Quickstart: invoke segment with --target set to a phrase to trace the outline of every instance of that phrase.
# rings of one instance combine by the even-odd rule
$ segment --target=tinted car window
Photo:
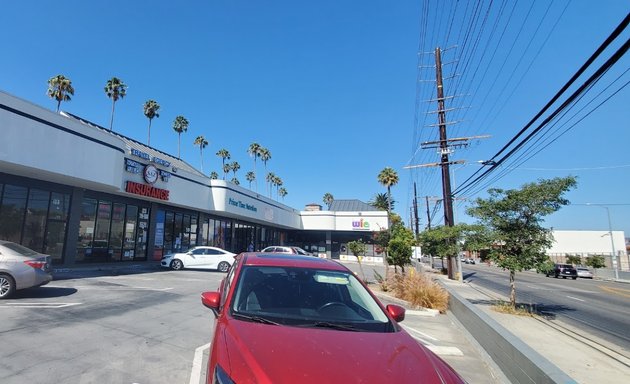
[[[38,253],[34,251],[19,244],[15,243],[8,242],[3,244],[2,245],[16,254],[23,256],[34,256],[38,255]]]

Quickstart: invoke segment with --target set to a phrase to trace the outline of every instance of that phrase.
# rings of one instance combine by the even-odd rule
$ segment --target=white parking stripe
[[[210,347],[210,342],[197,348],[196,348],[193,360],[190,379],[189,384],[199,384],[201,377],[201,371],[203,363],[202,359],[204,351]]]
[[[565,296],[568,298],[582,302],[585,302],[585,300],[570,296]]]
[[[434,345],[429,341],[425,339],[428,339],[432,341],[438,341],[438,339],[434,338],[406,325],[400,324],[411,336],[417,340],[421,341],[424,345]]]
[[[61,308],[78,305],[80,305],[83,303],[54,303],[46,302],[42,303],[32,302],[18,302],[14,303],[6,303],[0,304],[0,308]]]

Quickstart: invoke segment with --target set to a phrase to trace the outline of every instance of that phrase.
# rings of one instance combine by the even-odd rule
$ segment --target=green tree
[[[387,211],[388,209],[388,197],[386,193],[377,193],[372,200],[369,201],[368,204],[383,211]],[[390,202],[391,206],[391,209],[394,210],[395,202],[395,201],[392,197]]]
[[[232,169],[232,164],[230,163],[226,163],[228,164],[223,164],[223,172],[224,174],[223,179],[226,180],[227,175]]]
[[[116,102],[126,96],[127,85],[120,79],[116,77],[112,77],[112,78],[108,80],[104,89],[105,92],[108,98],[112,99],[112,108],[110,122],[110,132],[113,128],[113,123],[115,107]]]
[[[203,135],[199,135],[194,141],[194,145],[199,146],[200,150],[201,166],[201,172],[203,172],[203,150],[208,144],[208,142]]]
[[[280,177],[276,175],[273,180],[273,183],[276,188],[277,195],[277,199],[279,196],[279,187],[283,186],[283,181]]]
[[[604,256],[600,255],[592,255],[588,257],[587,256],[585,263],[586,265],[591,267],[595,269],[602,268],[606,267]]]
[[[216,155],[222,159],[222,168],[224,172],[224,178],[223,176],[224,181],[226,177],[227,172],[228,174],[230,170],[229,168],[226,172],[226,165],[225,161],[231,159],[230,152],[226,149],[223,148],[218,151],[217,151]]]
[[[253,157],[254,165],[254,170],[253,172],[255,175],[256,171],[256,161],[261,155],[261,150],[262,148],[258,143],[254,142],[249,145],[249,146],[247,150],[248,154],[252,157]],[[250,181],[250,190],[251,188],[251,181],[255,181],[255,178]]]
[[[267,170],[266,166],[267,162],[271,159],[271,153],[267,148],[261,147],[259,151],[260,153],[260,158],[263,163],[265,167],[265,171]]]
[[[397,184],[399,180],[398,176],[394,169],[390,167],[386,167],[379,173],[377,178],[380,184],[387,188],[387,202],[388,224],[388,228],[391,228],[390,218],[392,209],[391,198],[391,187]],[[383,260],[386,267],[386,275],[389,270],[387,267],[388,263],[386,256]]]
[[[147,145],[150,146],[150,140],[151,130],[152,118],[159,118],[159,113],[160,105],[154,100],[149,100],[144,103],[143,109],[144,115],[148,118],[149,122],[148,129],[148,138]]]
[[[411,264],[412,248],[416,243],[413,232],[404,226],[404,223],[400,220],[396,220],[391,229],[391,238],[388,244],[387,251],[388,259],[388,263],[393,265],[396,267],[400,267],[403,274],[405,273],[405,266]]]
[[[287,190],[283,187],[281,187],[278,191],[280,197],[284,200],[284,197],[288,194]]]
[[[467,225],[463,230],[463,242],[462,249],[469,252],[475,256],[480,257],[481,250],[489,250],[493,243],[492,233],[484,225]]]
[[[71,101],[71,95],[73,96],[75,91],[72,85],[72,81],[68,78],[63,75],[56,75],[58,76],[51,77],[48,81],[48,88],[47,93],[49,97],[54,99],[57,101],[57,105],[56,112],[59,112],[61,101]]]
[[[230,164],[230,168],[233,173],[233,177],[236,178],[236,172],[241,168],[240,164],[236,161],[235,161]]]
[[[355,241],[351,241],[346,244],[348,248],[357,259],[360,270],[362,280],[367,283],[364,272],[362,268],[362,257],[366,254],[367,247],[365,243],[363,243],[362,239]]]
[[[576,255],[566,255],[566,262],[573,265],[581,265],[581,257]]]
[[[323,201],[327,206],[330,211],[330,209],[331,205],[334,200],[334,198],[332,194],[327,192],[323,196]]]
[[[272,187],[276,177],[274,173],[272,172],[268,172],[266,176],[266,182],[268,183],[269,191],[269,197],[271,198],[272,191]]]
[[[468,214],[476,218],[491,229],[495,235],[495,244],[490,252],[490,256],[499,266],[510,271],[510,304],[516,309],[516,272],[539,267],[547,258],[545,251],[553,244],[552,230],[542,227],[543,218],[557,211],[563,206],[570,203],[562,196],[577,185],[576,177],[555,178],[526,184],[520,189],[505,190],[497,188],[488,189],[489,199],[478,198],[472,207],[467,210]]]
[[[254,172],[252,171],[248,171],[245,177],[246,179],[249,183],[249,187],[251,190],[251,183],[256,180],[256,177]]]
[[[214,171],[213,170],[210,174],[210,179],[213,180],[219,179],[218,178],[218,173]]]
[[[180,152],[181,134],[187,131],[189,125],[189,121],[183,116],[181,115],[177,115],[173,123],[173,129],[178,135],[178,159],[180,159]]]
[[[235,177],[234,176],[231,180],[231,184],[232,183],[236,185],[240,185],[240,184],[239,180]]]

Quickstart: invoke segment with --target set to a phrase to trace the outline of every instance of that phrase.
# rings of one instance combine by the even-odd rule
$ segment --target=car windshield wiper
[[[236,318],[257,322],[265,324],[276,325],[280,325],[280,323],[275,322],[266,318],[265,318],[258,316],[254,316],[246,315],[239,313],[233,313],[233,316]]]
[[[334,329],[339,330],[351,331],[358,332],[362,330],[360,329],[352,326],[339,324],[335,323],[327,322],[319,321],[321,322],[310,323],[299,325],[302,327],[317,327]]]

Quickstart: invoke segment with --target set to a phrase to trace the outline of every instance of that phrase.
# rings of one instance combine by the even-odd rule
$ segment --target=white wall
[[[551,255],[563,255],[566,253],[572,254],[576,253],[601,254],[612,254],[612,246],[609,231],[566,231],[554,230],[553,235],[555,240],[554,243],[547,253]],[[625,252],[625,237],[623,231],[612,231],[615,249],[618,254],[621,251]]]

